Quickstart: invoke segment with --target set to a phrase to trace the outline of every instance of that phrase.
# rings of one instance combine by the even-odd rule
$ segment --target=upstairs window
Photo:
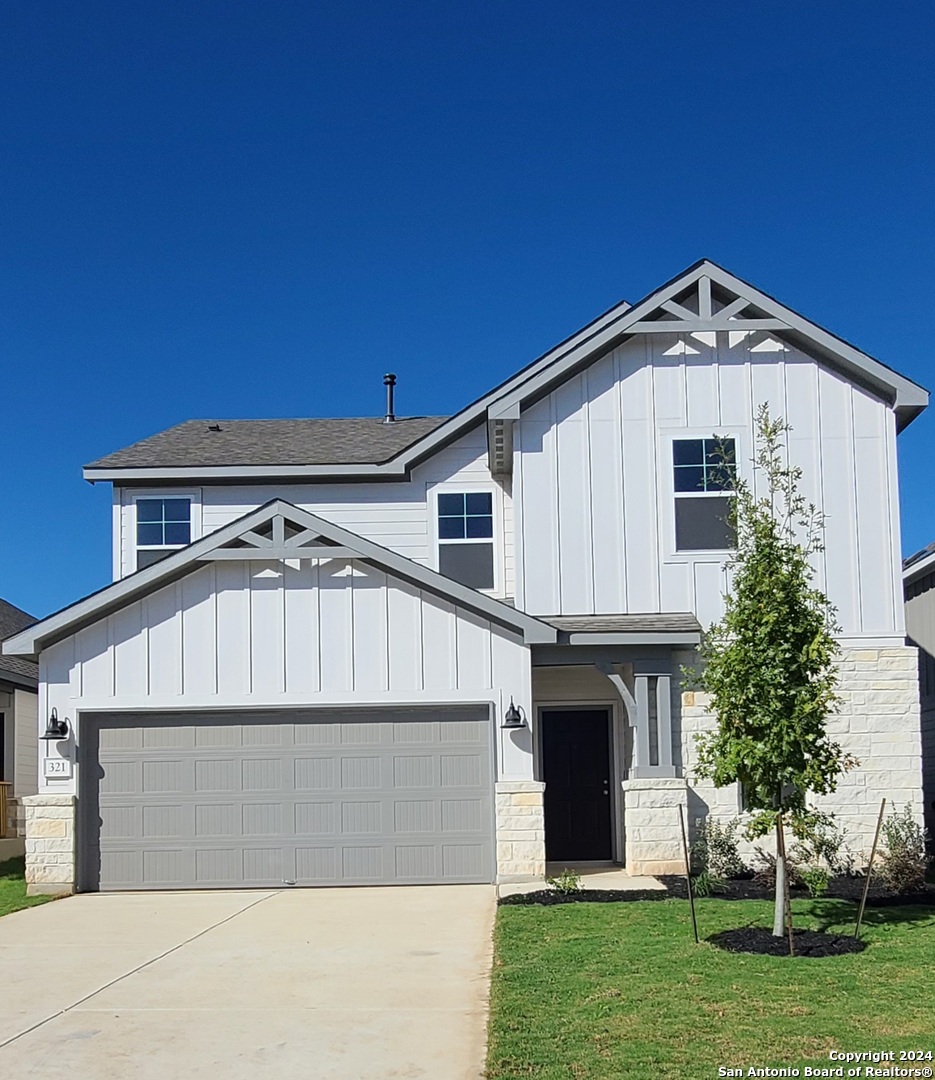
[[[440,573],[463,584],[479,590],[494,589],[493,498],[491,492],[473,492],[469,493],[439,493],[437,498],[438,518],[438,565]]]
[[[136,528],[137,570],[146,567],[191,542],[191,499],[175,497],[171,498],[140,498],[136,500]]]
[[[677,440],[673,441],[673,460],[675,503],[675,545],[677,551],[725,550],[735,547],[734,532],[728,520],[733,500],[731,494],[735,487],[736,477],[735,439],[712,437],[708,438]]]

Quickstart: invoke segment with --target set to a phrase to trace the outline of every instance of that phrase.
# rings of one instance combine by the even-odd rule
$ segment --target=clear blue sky
[[[0,35],[0,299],[0,476],[0,595],[41,616],[110,580],[110,489],[81,480],[82,463],[186,418],[376,414],[382,409],[382,373],[398,371],[400,413],[453,412],[621,298],[635,299],[705,255],[933,389],[935,16],[931,3],[715,3],[314,3],[273,0],[14,2],[5,6]],[[931,483],[935,405],[900,438],[905,552],[935,539]]]

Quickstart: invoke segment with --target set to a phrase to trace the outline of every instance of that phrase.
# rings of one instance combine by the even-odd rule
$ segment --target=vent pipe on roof
[[[394,395],[397,378],[395,374],[391,373],[387,373],[384,377],[384,384],[386,387],[386,413],[384,419],[384,423],[393,423],[396,419],[394,411]]]

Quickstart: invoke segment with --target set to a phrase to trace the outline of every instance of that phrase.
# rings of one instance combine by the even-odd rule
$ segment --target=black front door
[[[604,709],[552,710],[542,711],[542,760],[545,785],[544,804],[547,860],[557,862],[588,861],[608,861],[612,859],[610,729],[609,711]]]

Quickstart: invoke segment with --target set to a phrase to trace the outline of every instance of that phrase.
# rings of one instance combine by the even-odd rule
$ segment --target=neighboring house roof
[[[243,559],[360,558],[394,576],[520,634],[526,643],[555,643],[559,635],[553,627],[506,604],[452,580],[409,559],[278,498],[150,566],[125,577],[25,629],[2,644],[7,655],[35,657],[45,648],[64,638],[218,558]],[[287,536],[284,529],[288,522],[295,532]]]
[[[499,418],[516,419],[521,407],[537,399],[635,333],[655,333],[654,320],[667,332],[673,331],[673,310],[692,316],[678,301],[701,282],[727,299],[725,326],[716,321],[694,326],[683,318],[680,330],[767,328],[778,338],[808,353],[887,401],[894,410],[900,431],[929,403],[927,390],[711,261],[702,259],[635,304],[619,303],[454,416],[440,422],[387,458],[349,462],[290,464],[282,462],[223,465],[111,465],[107,457],[84,468],[87,480],[141,480],[330,477],[395,479],[405,477],[413,466],[480,423]]]
[[[85,468],[96,469],[154,467],[176,467],[275,466],[379,464],[390,459],[444,422],[448,417],[411,417],[387,423],[380,418],[220,420],[190,420],[92,462]]]
[[[904,586],[911,584],[919,578],[935,570],[935,541],[903,560],[903,580]]]
[[[0,654],[0,682],[7,681],[33,690],[38,684],[38,665],[33,661],[17,656],[7,656]],[[5,600],[0,599],[0,641],[36,623],[35,618]]]

